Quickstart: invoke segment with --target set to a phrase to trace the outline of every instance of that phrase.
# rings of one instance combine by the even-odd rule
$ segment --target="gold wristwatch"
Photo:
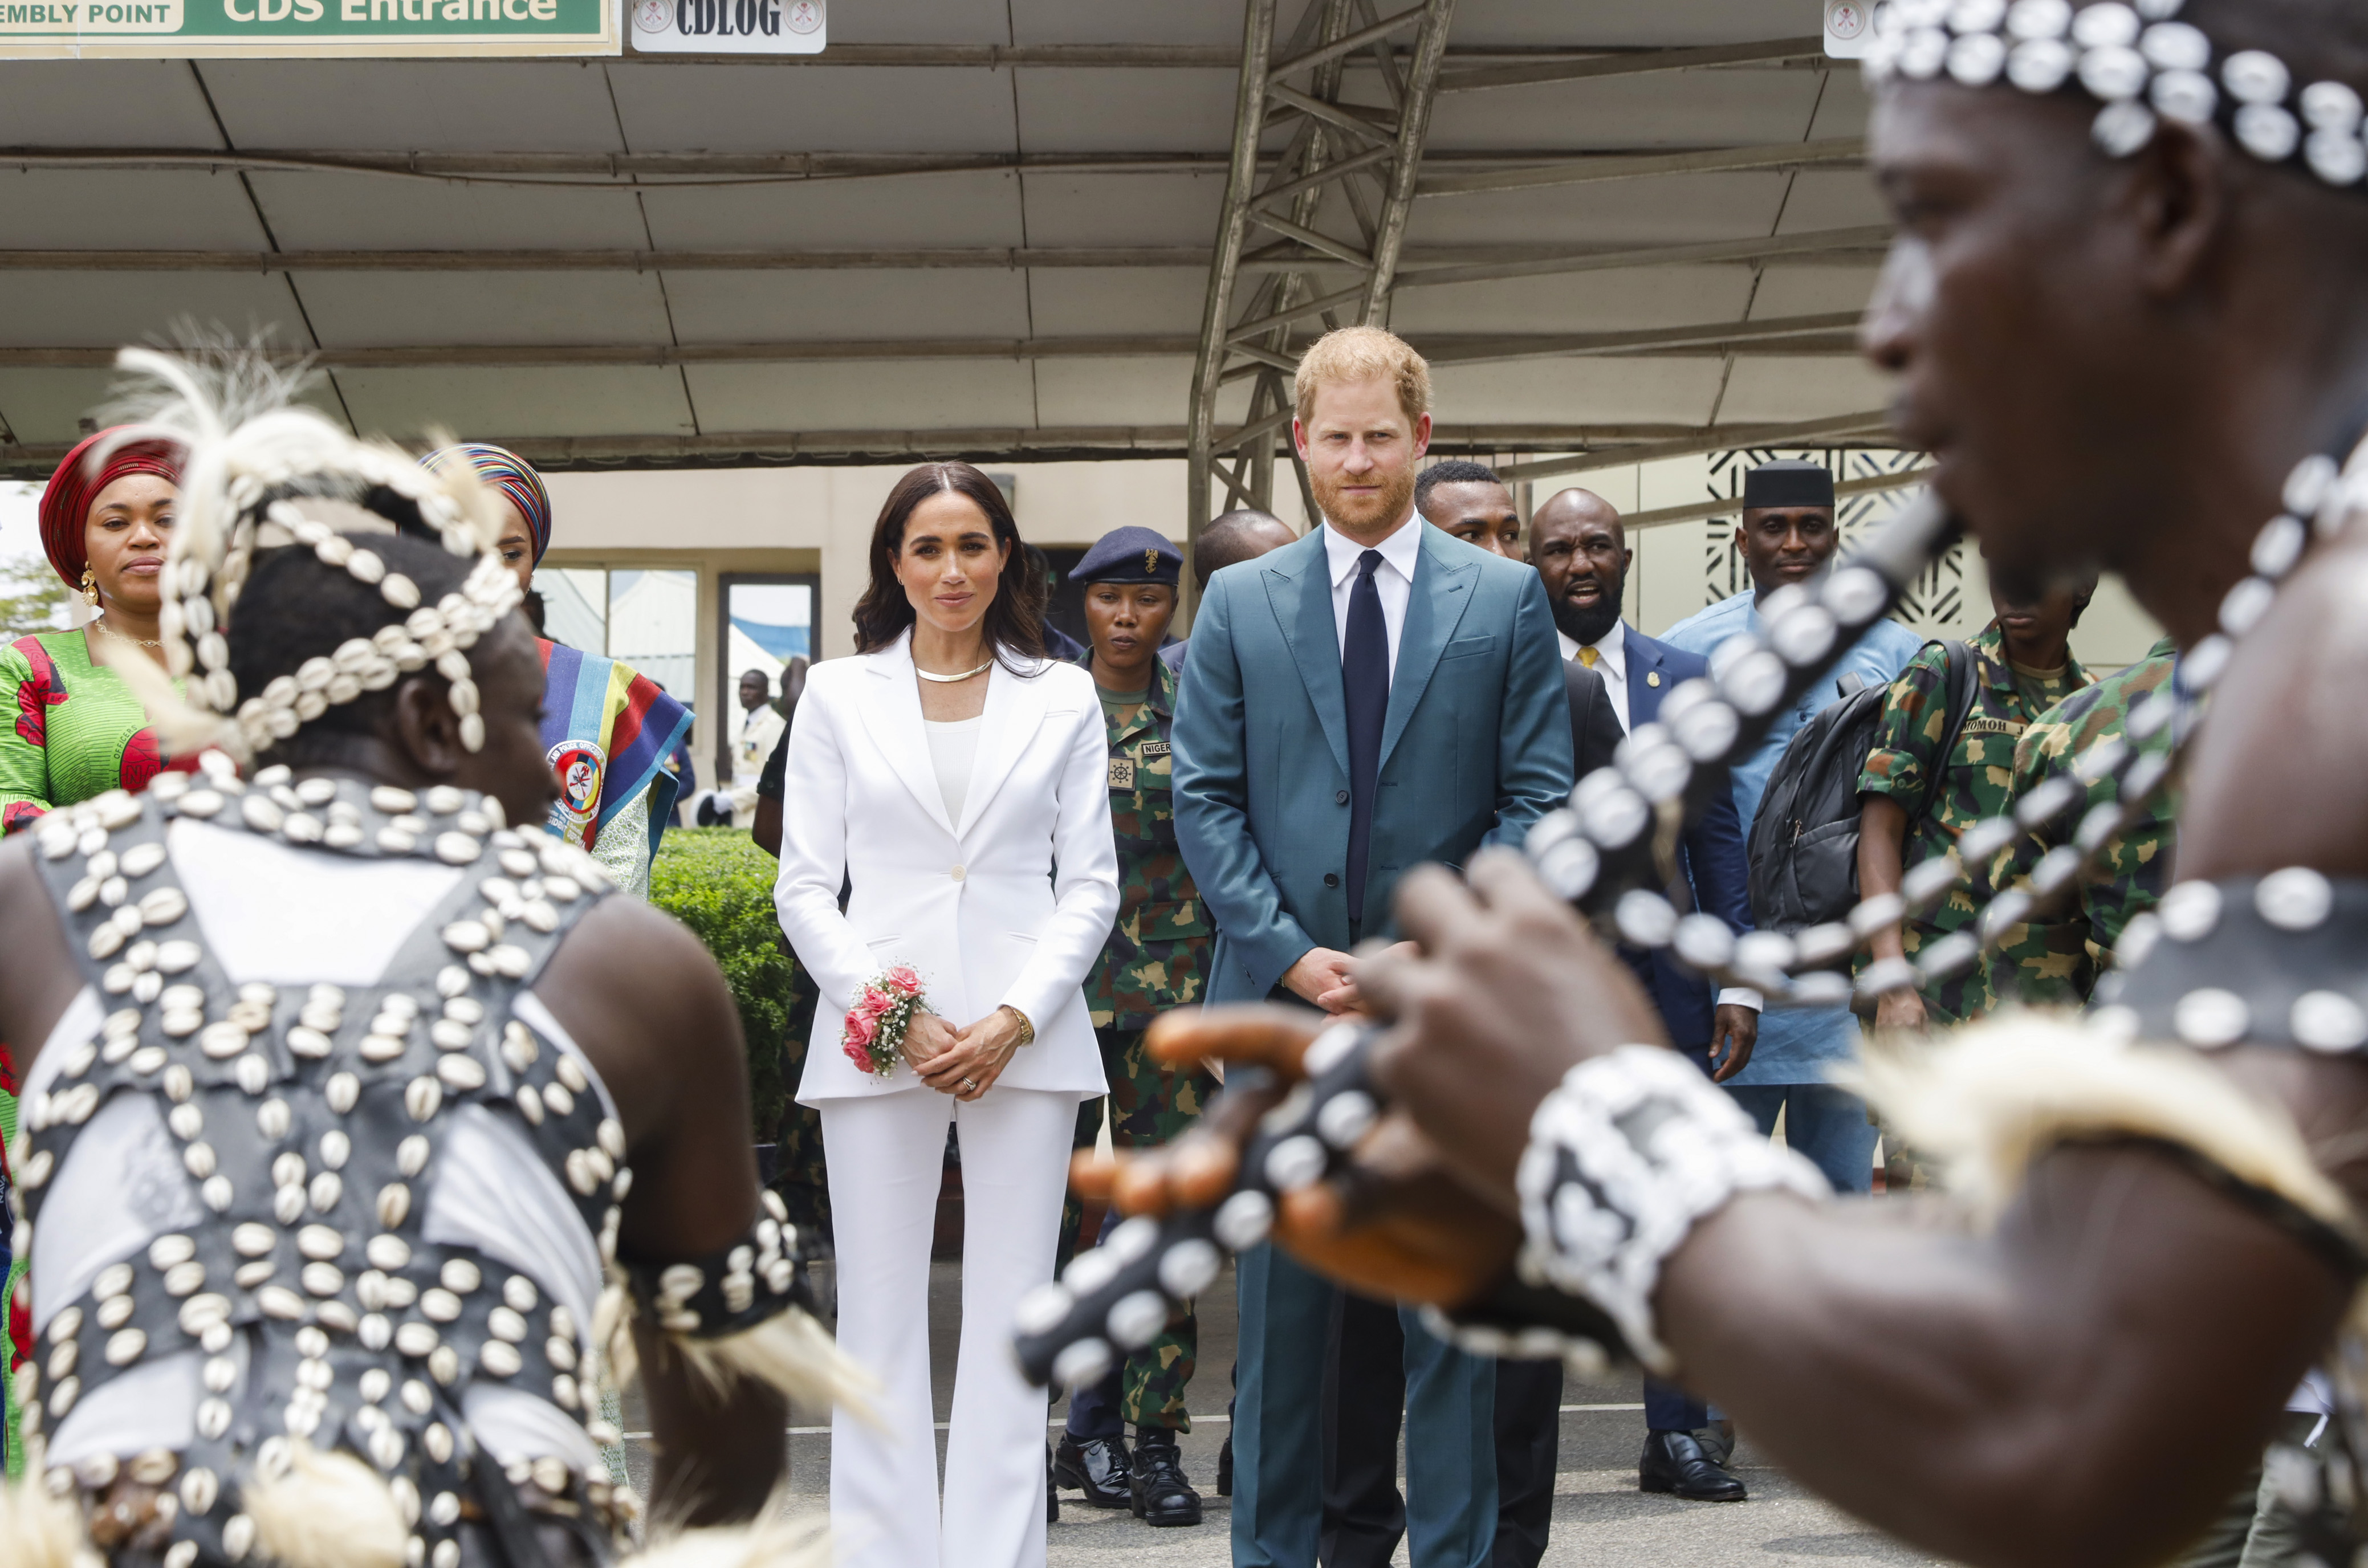
[[[1020,1033],[1018,1041],[1018,1047],[1024,1047],[1031,1043],[1035,1038],[1036,1032],[1032,1023],[1024,1013],[1008,1003],[1001,1005],[1003,1009],[1010,1012],[1019,1022]]]

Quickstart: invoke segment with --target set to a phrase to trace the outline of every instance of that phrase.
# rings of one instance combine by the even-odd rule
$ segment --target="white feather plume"
[[[355,438],[317,409],[292,401],[304,378],[251,350],[214,348],[196,357],[131,347],[117,357],[126,380],[113,412],[125,420],[105,449],[140,441],[169,442],[184,452],[175,525],[167,544],[165,574],[167,663],[183,683],[142,657],[104,653],[147,710],[164,753],[174,756],[216,745],[244,760],[249,749],[222,703],[209,701],[193,672],[193,649],[174,631],[181,625],[176,605],[188,594],[183,562],[202,565],[216,625],[228,629],[254,540],[252,521],[242,528],[240,517],[270,489],[313,481],[358,494],[373,485],[390,489],[438,514],[446,549],[478,558],[494,550],[502,524],[498,499],[465,464],[433,472],[393,444]]]

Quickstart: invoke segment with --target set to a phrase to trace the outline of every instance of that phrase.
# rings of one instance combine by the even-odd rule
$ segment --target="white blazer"
[[[1098,1096],[1108,1089],[1081,986],[1107,940],[1120,904],[1107,784],[1108,736],[1094,680],[1077,665],[1047,662],[1024,677],[993,667],[962,822],[950,821],[931,761],[907,634],[884,650],[813,665],[786,755],[782,841],[775,898],[782,927],[822,994],[797,1099],[803,1104],[923,1087],[906,1063],[882,1080],[848,1060],[838,1042],[852,995],[874,973],[894,962],[908,962],[923,976],[929,1008],[959,1028],[1008,1003],[1031,1020],[1037,1037],[1015,1054],[997,1085]],[[843,877],[853,888],[845,914],[837,906]]]

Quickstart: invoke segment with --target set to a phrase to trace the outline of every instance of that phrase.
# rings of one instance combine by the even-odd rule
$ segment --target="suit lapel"
[[[1623,624],[1622,631],[1628,688],[1628,707],[1632,730],[1656,722],[1664,687],[1650,681],[1649,675],[1661,670],[1664,662],[1658,646],[1647,644],[1640,635]]]
[[[871,676],[878,681],[878,687],[861,706],[861,721],[868,734],[916,801],[951,835],[955,828],[947,812],[930,758],[908,635],[889,647],[865,657]]]
[[[997,662],[991,671],[979,742],[956,837],[966,835],[990,803],[1036,734],[1049,705],[1044,681],[1021,679]]]
[[[1434,551],[1431,530],[1418,518],[1412,526],[1422,530],[1418,556],[1392,681],[1380,754],[1380,762],[1384,767],[1425,691],[1445,646],[1452,638],[1470,602],[1478,567],[1473,562],[1450,562]]]
[[[1320,524],[1298,543],[1268,555],[1261,574],[1270,608],[1298,666],[1307,695],[1341,774],[1348,773],[1345,692],[1339,653],[1338,633],[1332,607],[1327,557]]]

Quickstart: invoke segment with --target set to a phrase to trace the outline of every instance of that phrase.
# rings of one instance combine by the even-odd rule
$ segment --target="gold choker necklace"
[[[969,670],[956,674],[938,674],[915,666],[916,675],[924,680],[944,684],[955,683],[971,678],[991,668],[995,660],[991,659]]]

